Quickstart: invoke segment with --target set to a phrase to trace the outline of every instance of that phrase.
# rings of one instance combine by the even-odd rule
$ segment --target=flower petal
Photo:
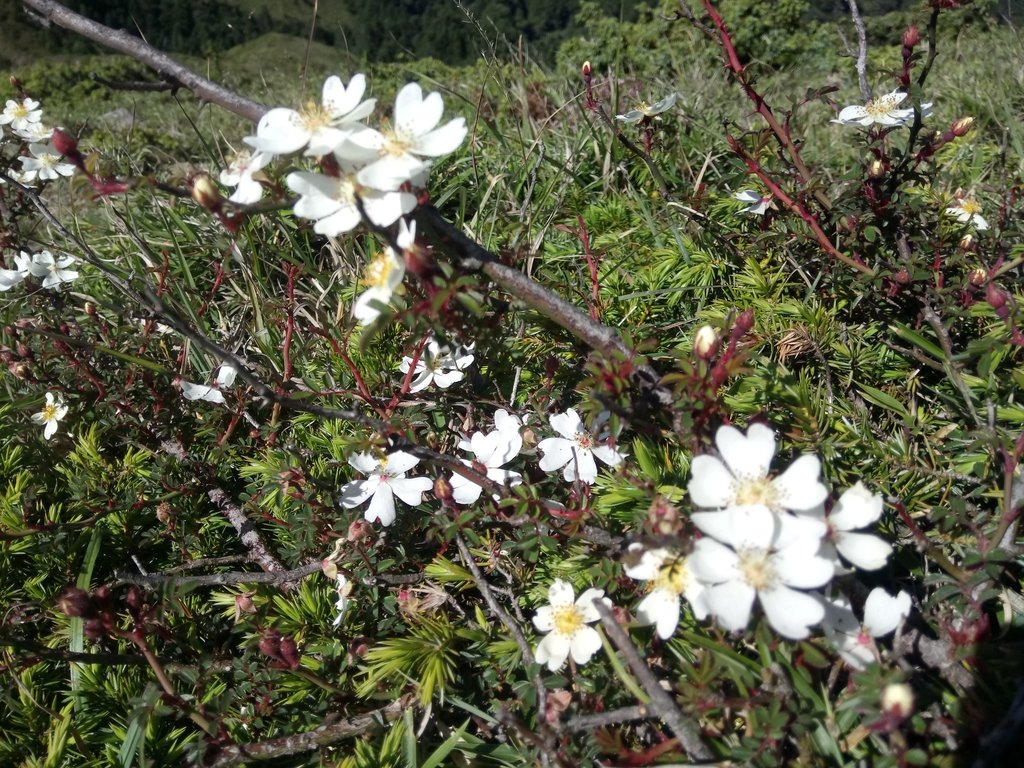
[[[385,527],[391,525],[396,518],[394,500],[391,488],[385,484],[380,484],[373,494],[369,506],[364,514],[365,519],[370,522],[378,521]]]
[[[570,640],[570,649],[573,660],[578,664],[586,664],[602,646],[600,636],[594,628],[590,627],[582,627],[573,634]]]
[[[759,597],[766,616],[771,626],[781,635],[790,639],[803,639],[810,634],[809,627],[820,622],[824,618],[825,610],[822,604],[812,596],[780,585],[777,589],[759,592]]]
[[[875,535],[862,533],[842,532],[837,531],[834,535],[835,546],[839,553],[847,560],[859,568],[870,571],[877,570],[884,567],[893,550],[891,545]]]
[[[894,631],[902,620],[909,616],[912,606],[911,596],[906,592],[901,590],[896,596],[891,596],[881,588],[875,588],[869,594],[864,607],[864,627],[868,634],[874,637],[881,637]]]
[[[820,481],[821,463],[817,456],[805,454],[794,461],[783,474],[773,480],[772,487],[776,492],[779,505],[786,509],[799,511],[812,509],[824,502],[828,495],[828,490]]]
[[[746,584],[736,581],[730,581],[725,583],[708,588],[705,593],[709,610],[721,626],[728,631],[743,630],[748,625],[755,596],[755,590]]]
[[[701,455],[694,458],[691,467],[691,479],[687,487],[692,501],[696,506],[706,508],[723,508],[734,502],[736,481],[723,462],[715,456]]]

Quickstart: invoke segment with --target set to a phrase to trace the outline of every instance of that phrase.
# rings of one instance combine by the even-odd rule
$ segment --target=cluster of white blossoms
[[[407,473],[419,462],[418,458],[400,450],[379,458],[367,453],[359,453],[349,458],[349,464],[368,477],[347,483],[341,490],[340,503],[347,509],[358,507],[369,500],[370,504],[364,515],[366,520],[388,526],[395,521],[395,496],[411,506],[419,505],[425,492],[434,484],[426,477],[408,477]],[[543,439],[537,446],[542,453],[539,463],[541,468],[549,472],[564,468],[563,477],[569,482],[593,483],[597,476],[596,457],[610,466],[617,466],[625,457],[612,446],[611,436],[598,430],[605,420],[602,416],[591,430],[586,429],[575,410],[569,408],[565,413],[549,416],[550,425],[560,436]],[[458,447],[472,457],[461,460],[463,464],[501,486],[512,487],[522,483],[522,474],[505,466],[520,455],[523,447],[522,428],[525,420],[501,408],[494,415],[494,429],[488,432],[478,431],[460,441]],[[454,502],[464,505],[477,503],[483,492],[483,487],[468,477],[455,472],[448,478]],[[432,373],[432,377],[458,374],[462,372],[454,369],[441,374]],[[435,358],[441,351],[433,349]],[[408,371],[408,361],[403,368]]]
[[[67,255],[55,258],[49,250],[43,250],[33,254],[22,251],[15,258],[15,270],[0,268],[0,292],[5,292],[19,285],[27,278],[34,277],[41,280],[41,286],[46,289],[54,289],[65,283],[71,282],[79,276],[78,272],[70,268],[76,261],[74,257]]]
[[[696,456],[688,489],[693,503],[703,510],[692,514],[692,521],[702,534],[688,555],[673,549],[632,544],[625,558],[625,575],[648,583],[649,591],[634,611],[640,624],[654,626],[659,637],[669,639],[678,625],[683,598],[698,621],[712,616],[722,628],[733,632],[747,627],[756,601],[773,629],[787,639],[804,639],[818,623],[844,660],[859,670],[879,656],[873,640],[893,632],[909,614],[912,600],[904,591],[893,597],[880,588],[871,592],[864,606],[864,621],[857,619],[846,596],[813,591],[826,587],[836,574],[849,573],[848,563],[865,570],[882,569],[893,551],[890,545],[874,534],[859,532],[879,519],[884,501],[859,482],[842,494],[828,513],[825,506],[830,493],[820,479],[821,462],[814,455],[802,455],[777,477],[769,474],[777,443],[772,429],[756,423],[744,434],[732,426],[721,426],[715,437],[719,455]],[[569,655],[582,664],[599,648],[586,625],[598,616],[579,601],[573,605],[571,587],[558,581],[551,588],[550,605],[539,610],[534,622],[538,630],[548,633],[537,650],[538,660],[557,670]]]
[[[0,117],[0,143],[14,139],[28,150],[17,157],[21,169],[12,167],[5,169],[6,173],[17,182],[26,185],[71,176],[76,166],[62,161],[62,156],[49,142],[53,134],[53,128],[42,123],[42,110],[38,101],[26,97],[21,100],[8,100]],[[6,134],[7,128],[12,133]]]
[[[914,109],[900,107],[907,97],[907,93],[895,90],[885,95],[869,101],[864,106],[856,105],[848,106],[841,110],[838,116],[830,122],[845,125],[858,125],[866,127],[873,125],[879,125],[889,127],[910,125],[914,119]],[[929,102],[921,105],[921,117],[931,117],[933,104]]]
[[[255,151],[240,155],[221,175],[221,182],[236,189],[230,199],[243,204],[259,201],[261,172],[276,156],[298,154],[320,159],[320,171],[294,171],[286,177],[287,187],[300,196],[294,207],[296,216],[312,220],[317,233],[332,236],[353,230],[361,221],[360,203],[374,225],[389,226],[416,207],[416,196],[408,190],[425,182],[433,159],[455,151],[468,135],[464,118],[456,118],[439,127],[444,107],[440,93],[424,95],[418,83],[406,84],[397,94],[391,121],[378,130],[365,123],[376,107],[376,99],[364,99],[368,83],[364,74],[355,74],[346,86],[338,76],[329,77],[324,83],[320,103],[310,102],[303,109],[275,108],[267,112],[258,123],[255,135],[244,140]]]

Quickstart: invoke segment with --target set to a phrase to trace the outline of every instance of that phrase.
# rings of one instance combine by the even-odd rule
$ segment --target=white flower
[[[594,599],[600,599],[610,607],[612,603],[604,595],[604,590],[587,589],[574,604],[574,591],[571,585],[561,580],[555,580],[548,590],[549,605],[539,608],[532,621],[538,631],[548,633],[542,638],[535,651],[536,662],[547,665],[550,671],[557,671],[570,655],[577,664],[586,664],[602,646],[601,637],[595,629],[587,625],[600,619],[600,615],[594,605]]]
[[[816,456],[804,455],[795,460],[786,471],[777,477],[770,478],[768,472],[776,447],[774,432],[764,424],[752,424],[745,435],[733,426],[719,427],[715,439],[721,458],[705,454],[695,457],[692,463],[692,478],[688,486],[691,499],[698,507],[717,509],[756,507],[776,512],[811,510],[824,502],[829,493],[819,479],[820,462]]]
[[[54,129],[41,123],[30,123],[22,129],[14,129],[14,133],[20,138],[31,143],[42,143],[47,141],[52,138]]]
[[[430,163],[422,158],[433,158],[453,152],[464,140],[468,132],[464,118],[458,117],[438,128],[444,108],[441,94],[433,92],[424,97],[420,85],[409,82],[396,95],[392,126],[382,132],[367,130],[352,134],[348,143],[375,152],[378,158],[360,171],[358,178],[362,184],[380,190],[396,189],[406,182],[422,174]]]
[[[341,489],[341,503],[347,509],[355,508],[370,498],[370,504],[363,517],[370,522],[377,520],[384,526],[388,526],[395,521],[394,494],[411,507],[422,503],[422,494],[432,488],[433,483],[427,477],[408,478],[405,473],[418,463],[419,458],[401,451],[396,451],[378,459],[367,453],[355,454],[348,459],[350,465],[359,471],[368,475],[367,479],[350,482]]]
[[[324,82],[321,104],[311,102],[301,111],[284,108],[270,109],[258,122],[256,136],[246,138],[245,142],[257,150],[275,155],[286,155],[306,148],[305,154],[319,156],[329,153],[342,144],[351,131],[363,127],[357,122],[370,115],[375,105],[375,99],[360,101],[366,89],[366,75],[355,74],[346,88],[338,77],[332,75]]]
[[[832,122],[847,125],[856,125],[869,126],[873,124],[888,126],[904,125],[913,118],[913,108],[900,109],[899,105],[906,99],[907,94],[896,89],[886,95],[870,101],[864,106],[849,106],[844,108]],[[931,104],[925,105],[930,108]]]
[[[293,172],[286,177],[286,185],[301,196],[294,206],[294,215],[315,221],[314,232],[329,236],[334,236],[350,231],[360,224],[361,216],[356,200],[359,196],[370,220],[378,226],[390,226],[404,214],[409,212],[416,206],[416,198],[411,193],[390,191],[384,192],[364,187],[357,181],[354,166],[341,166],[338,178],[310,172]]]
[[[432,339],[428,343],[416,363],[413,380],[410,385],[410,393],[418,392],[433,384],[444,390],[464,378],[464,371],[476,360],[472,352],[474,345],[458,347],[453,354],[447,347],[441,347],[437,341]],[[405,356],[399,366],[401,372],[407,374],[412,364],[412,357]]]
[[[31,98],[26,98],[22,101],[8,100],[5,108],[0,116],[0,125],[9,124],[14,131],[29,130],[32,125],[41,122],[42,111],[39,107],[39,103]]]
[[[745,213],[750,213],[756,215],[763,215],[768,208],[773,206],[771,195],[763,196],[753,190],[743,190],[732,195],[735,199],[745,204],[741,211]]]
[[[586,429],[576,411],[570,407],[565,413],[552,415],[549,419],[550,425],[561,437],[546,438],[536,446],[544,453],[538,465],[545,471],[551,472],[563,467],[563,478],[569,482],[574,482],[578,479],[587,484],[592,484],[597,478],[597,468],[595,457],[610,466],[617,466],[625,457],[609,444],[610,435],[604,434],[596,436]]]
[[[262,196],[263,188],[258,179],[266,178],[259,172],[274,158],[271,154],[264,152],[256,152],[242,151],[236,155],[227,169],[220,172],[219,177],[220,183],[226,186],[237,188],[228,199],[232,202],[245,205],[258,202]]]
[[[502,409],[497,411],[494,418],[496,429],[489,433],[475,432],[469,441],[462,440],[459,444],[460,449],[473,452],[475,458],[473,462],[462,460],[468,466],[480,465],[478,471],[482,469],[489,479],[500,484],[513,486],[521,483],[521,473],[501,468],[521,452],[523,442],[519,430],[522,423],[519,418]],[[481,486],[458,474],[453,474],[450,482],[453,490],[453,498],[457,503],[465,505],[475,503],[483,491]]]
[[[356,300],[352,313],[363,325],[374,321],[380,316],[380,310],[375,304],[388,305],[395,291],[402,281],[406,270],[404,259],[389,247],[381,252],[367,267],[364,273],[363,284],[368,287]],[[411,224],[404,219],[400,219],[396,242],[398,246],[404,250],[414,246],[416,228],[414,220]]]
[[[631,578],[650,582],[650,593],[637,605],[636,615],[644,625],[655,625],[658,636],[663,639],[670,638],[678,624],[680,608],[680,597],[685,597],[690,603],[695,617],[700,621],[707,616],[708,610],[704,597],[705,586],[698,581],[691,571],[687,557],[667,548],[647,549],[641,544],[635,543],[628,548],[634,557],[639,553],[639,561],[632,565],[624,565],[624,572]]]
[[[674,106],[678,95],[674,92],[652,105],[648,105],[646,102],[642,101],[633,109],[623,114],[616,115],[615,120],[629,124],[635,124],[645,120],[649,120],[654,118]]]
[[[335,605],[338,614],[333,623],[335,627],[339,626],[343,620],[353,587],[344,574],[339,572],[336,577],[337,583],[336,591],[338,599]]]
[[[860,481],[843,493],[827,517],[823,516],[823,507],[803,513],[824,520],[828,526],[828,537],[840,555],[859,568],[870,571],[882,568],[892,553],[892,546],[876,535],[853,532],[876,522],[882,514],[883,500],[881,496],[871,493]]]
[[[973,227],[978,231],[983,231],[988,229],[989,225],[987,221],[981,214],[981,207],[974,197],[968,197],[958,196],[955,205],[946,208],[945,213],[954,217],[960,222]]]
[[[233,384],[238,371],[232,365],[225,363],[219,367],[215,385],[205,385],[188,382],[183,380],[179,382],[184,397],[189,401],[200,400],[217,404],[227,405],[222,390],[229,389]]]
[[[826,599],[824,605],[826,614],[823,623],[824,633],[835,646],[838,653],[850,666],[858,670],[863,669],[877,658],[877,651],[873,638],[882,637],[892,632],[909,615],[912,606],[910,595],[901,590],[894,598],[881,588],[876,588],[871,591],[864,605],[864,621],[859,623],[846,596]]]
[[[823,586],[833,577],[834,569],[832,562],[817,553],[826,527],[818,521],[771,513],[759,506],[740,506],[720,513],[704,513],[712,529],[708,536],[698,540],[689,559],[689,565],[696,577],[707,585],[704,597],[709,610],[726,630],[740,630],[748,624],[755,596],[759,600],[770,625],[783,637],[800,640],[809,635],[809,626],[823,620],[824,608],[818,599],[799,590]]]
[[[40,412],[32,415],[31,418],[34,423],[44,426],[44,437],[47,441],[55,434],[58,428],[58,423],[67,414],[68,409],[61,395],[47,392],[45,397],[46,403]]]
[[[56,260],[48,250],[43,250],[33,255],[28,265],[29,272],[36,277],[42,277],[42,287],[48,289],[57,287],[63,283],[72,281],[80,275],[77,271],[68,269],[75,261],[74,257],[67,255]],[[26,252],[21,252],[22,258],[27,257]]]
[[[53,180],[63,176],[67,177],[73,175],[76,167],[69,163],[60,163],[61,157],[50,145],[33,143],[28,146],[32,156],[21,156],[19,159],[23,166],[24,177],[30,180]]]

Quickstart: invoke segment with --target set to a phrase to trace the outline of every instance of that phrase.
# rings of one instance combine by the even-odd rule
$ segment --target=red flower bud
[[[70,617],[81,617],[86,618],[94,616],[96,611],[89,593],[77,587],[67,587],[57,601],[57,607],[66,615]]]
[[[902,41],[904,47],[911,48],[915,47],[919,43],[921,38],[919,30],[916,24],[913,24],[905,30],[903,34]]]
[[[51,144],[60,154],[71,157],[77,155],[77,140],[70,134],[60,128],[56,128],[53,132],[51,140]]]

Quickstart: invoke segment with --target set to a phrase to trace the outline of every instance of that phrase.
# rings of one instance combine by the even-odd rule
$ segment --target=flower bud
[[[77,152],[77,141],[72,135],[60,128],[55,128],[51,138],[51,144],[61,155],[68,156],[74,156]]]
[[[281,655],[280,650],[282,639],[281,635],[277,632],[273,630],[267,630],[262,636],[259,641],[259,650],[265,655],[275,659],[279,659]]]
[[[30,368],[28,364],[23,362],[11,362],[8,367],[12,376],[19,379],[25,379],[28,375]]]
[[[993,282],[989,282],[986,288],[986,300],[993,308],[998,313],[1006,307],[1007,301],[1007,297],[1004,291],[997,285]]]
[[[867,173],[868,177],[875,180],[883,178],[886,172],[885,165],[881,160],[875,159],[868,164]]]
[[[453,503],[453,488],[449,479],[444,476],[439,476],[435,481],[433,487],[433,492],[436,498],[446,505]],[[478,471],[475,463],[473,469]],[[483,473],[486,474],[486,466]]]
[[[734,329],[741,335],[747,333],[753,327],[755,318],[753,309],[747,309],[736,318]]]
[[[902,38],[902,43],[905,48],[913,48],[919,43],[921,38],[919,30],[916,24],[913,24],[904,31]]]
[[[975,238],[973,234],[969,233],[963,236],[960,241],[959,244],[960,249],[964,251],[969,251],[973,249]]]
[[[77,617],[88,618],[94,616],[96,611],[89,593],[77,587],[67,587],[57,601],[57,606],[59,610],[69,617]]]
[[[718,350],[719,342],[719,335],[716,329],[709,325],[703,325],[696,333],[693,340],[693,349],[695,354],[699,359],[706,360],[711,359]]]
[[[300,655],[295,642],[291,637],[285,637],[280,641],[279,651],[281,660],[292,670],[297,669],[300,665]]]
[[[221,196],[219,191],[210,178],[210,177],[204,174],[196,177],[192,183],[192,197],[196,202],[209,210],[214,211],[220,207],[221,203]]]
[[[979,287],[985,283],[988,277],[987,271],[981,267],[977,267],[971,271],[968,277],[968,281],[972,286]]]
[[[592,74],[592,67],[589,60],[583,63],[581,70],[582,76],[584,80],[589,82],[591,78]]]
[[[883,690],[880,703],[882,711],[888,716],[899,719],[905,718],[912,714],[914,709],[914,696],[911,687],[904,683],[888,684]]]
[[[9,78],[9,82],[12,87],[17,91],[21,92],[23,89],[23,85],[19,78],[12,74]]]
[[[967,116],[954,121],[951,127],[951,132],[957,137],[961,137],[971,130],[975,121],[975,117]]]
[[[174,515],[174,511],[170,504],[165,501],[157,505],[155,512],[155,514],[159,522],[166,525],[171,521]]]
[[[369,539],[374,535],[373,527],[363,519],[356,519],[348,526],[347,539],[350,542],[356,542]]]

